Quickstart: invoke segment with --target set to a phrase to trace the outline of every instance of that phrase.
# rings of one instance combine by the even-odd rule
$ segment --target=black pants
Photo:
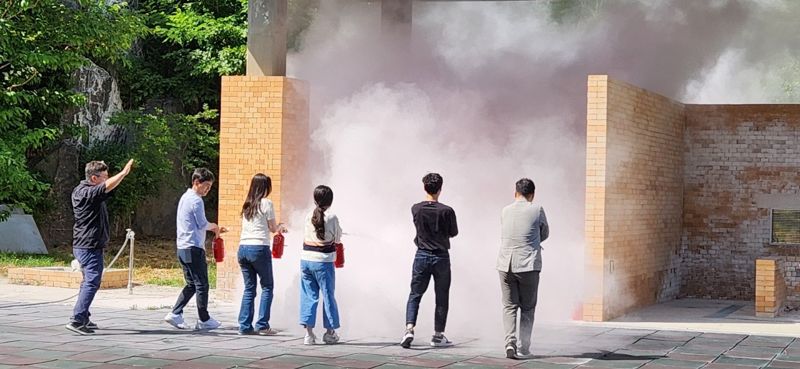
[[[188,249],[178,249],[178,258],[182,267],[186,284],[178,297],[173,309],[173,314],[182,314],[184,308],[192,297],[196,294],[196,302],[200,321],[204,322],[209,319],[209,314],[207,309],[208,305],[209,286],[207,264],[205,250],[197,247],[192,247]]]
[[[435,253],[423,250],[418,250],[415,256],[412,272],[411,289],[407,304],[406,319],[406,323],[416,325],[420,302],[429,284],[432,276],[434,280],[435,304],[435,325],[434,330],[437,332],[444,332],[446,323],[449,306],[449,290],[451,282],[451,275],[449,254],[447,252],[439,253]]]

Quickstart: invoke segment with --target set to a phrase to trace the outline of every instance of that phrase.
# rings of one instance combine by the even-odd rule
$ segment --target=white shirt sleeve
[[[261,212],[264,214],[267,221],[275,219],[275,214],[273,204],[271,200],[267,199],[263,199],[261,202],[260,207]]]

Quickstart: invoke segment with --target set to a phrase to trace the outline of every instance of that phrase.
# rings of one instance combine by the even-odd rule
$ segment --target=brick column
[[[758,317],[774,317],[778,316],[785,304],[786,292],[786,286],[782,271],[780,260],[772,258],[768,259],[756,259],[756,266],[755,310]]]
[[[248,191],[250,180],[254,174],[261,172],[272,178],[273,191],[269,198],[274,202],[278,222],[283,220],[282,215],[287,215],[292,206],[303,205],[303,194],[311,194],[307,183],[306,166],[306,153],[308,149],[308,85],[304,81],[278,76],[227,76],[222,78],[220,138],[220,166],[218,175],[219,193],[219,224],[228,227],[230,231],[224,235],[226,250],[225,262],[218,264],[217,277],[217,296],[223,299],[232,299],[241,286],[241,272],[236,261],[241,224],[240,210]]]
[[[587,107],[587,151],[586,174],[585,227],[585,278],[584,287],[586,291],[583,307],[583,321],[603,321],[603,299],[604,249],[606,168],[607,116],[607,83],[608,77],[604,75],[589,75],[588,80]]]

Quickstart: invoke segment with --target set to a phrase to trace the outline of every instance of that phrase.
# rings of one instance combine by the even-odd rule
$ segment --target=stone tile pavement
[[[108,369],[141,368],[202,369],[245,368],[447,368],[617,369],[745,369],[768,368],[800,369],[800,338],[788,337],[617,328],[598,326],[565,325],[536,327],[533,350],[536,357],[529,360],[505,360],[501,344],[476,338],[450,337],[458,343],[452,348],[436,349],[427,346],[427,336],[418,337],[411,349],[401,349],[397,343],[398,337],[344,337],[344,342],[337,345],[303,346],[299,330],[271,337],[239,336],[234,328],[205,332],[175,330],[161,322],[165,310],[134,310],[117,307],[93,308],[94,319],[100,328],[95,336],[80,336],[63,329],[71,306],[52,304],[29,305],[7,300],[0,302],[0,368],[85,368]],[[235,321],[234,316],[222,316],[229,321]]]

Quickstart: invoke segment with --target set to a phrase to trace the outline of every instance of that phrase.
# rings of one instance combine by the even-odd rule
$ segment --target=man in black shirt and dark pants
[[[108,215],[105,201],[110,197],[112,192],[131,171],[133,160],[130,160],[121,172],[109,178],[107,165],[101,161],[93,161],[86,164],[85,171],[86,180],[80,182],[78,186],[72,192],[71,199],[74,216],[73,239],[73,255],[80,264],[83,277],[78,296],[70,322],[65,327],[69,330],[82,335],[92,334],[97,327],[89,318],[89,309],[96,293],[100,287],[103,270],[103,251],[109,241],[109,226]]]
[[[417,233],[414,241],[418,249],[415,257],[412,271],[411,290],[407,305],[406,324],[406,331],[401,341],[401,347],[409,348],[414,337],[414,332],[421,299],[427,288],[432,275],[434,280],[435,300],[435,332],[429,345],[436,347],[451,346],[452,342],[445,338],[444,333],[448,311],[451,276],[449,253],[450,243],[449,239],[459,234],[454,209],[437,201],[444,181],[438,173],[429,173],[423,179],[424,188],[427,194],[427,200],[412,206],[412,214]]]

